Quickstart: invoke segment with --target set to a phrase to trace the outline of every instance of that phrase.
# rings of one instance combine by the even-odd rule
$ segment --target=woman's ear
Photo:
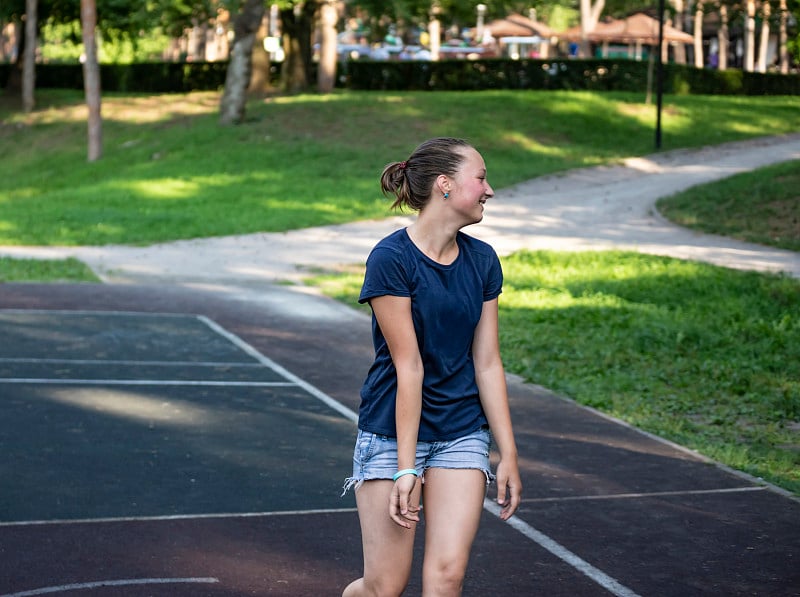
[[[451,189],[451,181],[446,175],[442,174],[437,177],[436,182],[436,186],[442,195],[449,193]]]

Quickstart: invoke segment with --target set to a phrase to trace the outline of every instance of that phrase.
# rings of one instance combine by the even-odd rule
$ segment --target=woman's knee
[[[385,577],[369,581],[366,579],[362,579],[363,582],[361,586],[363,592],[359,593],[353,593],[353,595],[360,595],[372,597],[400,597],[405,590],[409,579],[395,578],[385,578]]]
[[[449,596],[460,595],[462,590],[466,572],[467,562],[461,558],[430,561],[427,557],[423,569],[423,594],[427,596]]]

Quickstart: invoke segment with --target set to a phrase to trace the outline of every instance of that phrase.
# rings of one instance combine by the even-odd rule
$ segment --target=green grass
[[[644,429],[694,449],[714,459],[800,494],[800,281],[781,276],[737,271],[688,261],[632,253],[610,252],[521,252],[502,260],[506,277],[500,304],[501,347],[507,370]],[[316,278],[312,281],[326,293],[355,307],[363,271]]]
[[[467,93],[398,93],[340,92],[325,96],[276,97],[250,103],[246,125],[224,128],[217,124],[218,93],[151,96],[109,95],[103,98],[104,156],[98,163],[86,163],[85,109],[79,92],[40,91],[36,97],[40,108],[28,117],[14,111],[7,98],[0,106],[0,245],[58,245],[147,244],[169,240],[292,229],[386,216],[388,203],[380,194],[377,179],[384,164],[405,157],[423,139],[441,134],[469,138],[485,155],[493,187],[500,188],[544,174],[609,162],[654,151],[655,108],[635,94],[537,91],[487,91]],[[662,120],[664,149],[688,147],[800,130],[800,99],[793,97],[723,97],[667,96]]]
[[[96,282],[100,281],[86,265],[73,258],[57,260],[20,259],[0,257],[0,283],[7,282]]]
[[[681,225],[705,232],[723,235],[747,241],[796,251],[800,251],[800,161],[792,161],[733,176],[724,180],[695,187],[677,195],[659,200],[656,206],[664,216]]]

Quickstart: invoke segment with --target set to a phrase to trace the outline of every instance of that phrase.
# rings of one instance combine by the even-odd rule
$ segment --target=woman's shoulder
[[[458,241],[460,245],[471,253],[492,258],[496,258],[496,252],[490,244],[484,241],[469,235],[459,230],[458,235]]]
[[[368,265],[372,263],[378,263],[402,261],[407,261],[407,256],[411,253],[408,249],[410,240],[405,230],[402,228],[391,233],[379,241],[371,250],[367,261]]]
[[[405,228],[401,228],[396,230],[383,238],[374,246],[373,250],[381,248],[382,249],[402,250],[410,242],[407,234]]]

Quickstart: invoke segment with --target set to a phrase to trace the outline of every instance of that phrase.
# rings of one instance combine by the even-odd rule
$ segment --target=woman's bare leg
[[[482,471],[475,469],[461,470],[432,468],[425,471],[425,482],[423,486],[423,496],[425,512],[425,552],[423,568],[423,597],[451,597],[460,595],[472,545],[479,526],[486,489],[486,476]]]
[[[391,597],[398,596],[404,591],[409,579],[412,563],[414,539],[416,527],[412,522],[412,529],[402,528],[389,518],[389,500],[393,485],[392,481],[377,480],[364,482],[356,491],[356,498],[361,528],[364,559],[364,576],[352,582],[343,592],[343,597],[372,596]],[[419,501],[419,481],[413,497],[418,505]]]

